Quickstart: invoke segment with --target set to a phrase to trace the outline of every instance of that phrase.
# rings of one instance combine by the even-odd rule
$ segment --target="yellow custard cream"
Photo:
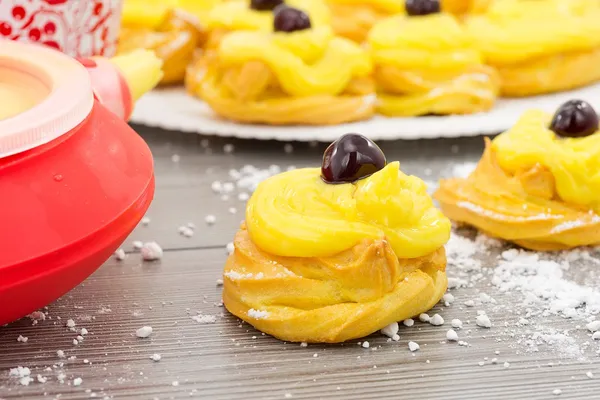
[[[315,125],[336,124],[370,118],[374,111],[374,85],[371,77],[372,67],[370,56],[365,49],[350,40],[334,36],[330,28],[326,26],[319,26],[308,29],[290,32],[238,31],[225,34],[214,50],[208,52],[187,70],[186,83],[188,91],[204,100],[219,115],[235,121],[280,125],[295,124],[310,124]]]
[[[498,163],[502,169],[510,174],[515,174],[538,164],[546,168],[552,175],[554,179],[556,192],[562,201],[568,203],[588,207],[600,213],[600,134],[594,134],[581,138],[560,138],[548,128],[553,116],[541,111],[528,111],[515,126],[494,140],[493,145]]]
[[[478,46],[483,52],[487,61],[495,65],[507,65],[527,61],[540,56],[591,50],[600,46],[600,5],[592,6],[592,0],[583,2],[575,0],[571,2],[551,0],[518,0],[514,1],[500,2],[486,14],[470,18],[466,26],[476,40]]]
[[[338,94],[344,89],[353,76],[365,76],[372,70],[368,54],[355,44],[344,39],[334,37],[330,29],[325,26],[316,29],[289,33],[280,33],[268,34],[257,32],[237,32],[225,37],[218,50],[221,64],[226,68],[254,60],[259,60],[266,64],[274,74],[285,92],[292,96],[304,96],[322,94]]]
[[[385,12],[390,14],[405,13],[405,8],[404,1],[392,0],[331,0],[327,0],[328,3],[336,5],[354,6],[358,7],[359,6],[367,5],[379,11]]]
[[[258,11],[250,8],[250,2],[247,0],[230,0],[216,6],[210,12],[206,20],[207,27],[210,29],[225,29],[230,31],[243,30],[273,31],[273,11],[269,10],[265,11]],[[297,8],[308,14],[314,27],[330,24],[330,14],[329,10],[322,0],[287,0],[286,4],[292,7]]]
[[[261,249],[275,255],[291,257],[327,257],[349,249],[365,239],[386,239],[397,256],[403,258],[416,258],[432,253],[449,239],[450,223],[433,205],[423,182],[418,178],[404,175],[399,169],[399,164],[394,162],[371,176],[355,183],[334,185],[324,183],[321,179],[319,169],[301,169],[284,173],[261,183],[247,205],[246,223],[252,241]]]
[[[412,17],[400,16],[388,18],[375,26],[369,36],[369,40],[375,63],[395,66],[402,68],[448,70],[460,70],[464,67],[482,62],[482,57],[479,51],[475,48],[473,38],[466,32],[455,18],[448,14],[439,13],[420,17]]]
[[[224,0],[125,0],[123,5],[122,18],[122,22],[125,27],[130,27],[153,29],[159,27],[174,9],[180,9],[196,17],[203,23],[205,23],[212,9]]]
[[[375,25],[369,35],[369,41],[374,67],[374,76],[378,89],[378,99],[377,108],[380,113],[390,116],[414,116],[430,114],[469,114],[488,110],[492,107],[496,99],[500,84],[496,71],[492,68],[484,65],[481,53],[476,47],[473,38],[453,15],[443,13],[437,13],[424,16],[395,16],[384,20]]]
[[[574,89],[600,80],[600,69],[596,68],[600,61],[600,2],[588,0],[507,0],[493,4],[487,13],[466,19],[466,27],[476,40],[477,48],[481,50],[487,64],[497,69],[502,82],[501,91],[502,95],[520,97]]]
[[[560,107],[554,117],[542,111],[536,110],[527,111],[512,128],[491,141],[486,141],[486,149],[475,171],[467,178],[457,178],[442,180],[435,196],[445,214],[455,221],[469,224],[493,236],[514,242],[521,246],[535,250],[560,250],[600,243],[600,137],[598,126],[598,118],[592,108],[585,102],[573,100]]]
[[[392,323],[413,317],[427,311],[439,301],[447,287],[445,245],[450,235],[450,221],[433,205],[422,180],[401,172],[396,161],[385,166],[385,156],[373,143],[358,135],[345,135],[329,147],[325,153],[322,169],[310,168],[285,172],[260,183],[247,205],[246,218],[234,240],[234,250],[225,264],[223,300],[227,310],[264,332],[286,341],[337,343],[366,336]]]

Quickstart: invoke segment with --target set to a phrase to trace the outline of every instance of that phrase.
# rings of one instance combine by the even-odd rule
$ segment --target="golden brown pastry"
[[[421,179],[401,173],[398,162],[386,164],[385,157],[379,148],[362,135],[344,135],[326,151],[322,168],[301,169],[280,174],[261,183],[247,205],[246,220],[235,237],[234,250],[225,264],[223,302],[228,311],[264,332],[283,340],[299,342],[324,342],[335,343],[366,336],[394,322],[418,315],[434,306],[444,294],[447,286],[444,245],[450,236],[450,223],[434,206]]]
[[[177,9],[168,9],[160,16],[153,14],[146,14],[146,18],[134,19],[130,17],[125,20],[134,20],[122,27],[118,45],[118,53],[125,53],[140,48],[153,50],[163,62],[164,75],[161,84],[168,84],[183,83],[187,66],[192,60],[196,49],[203,44],[206,39],[206,34],[195,17]]]
[[[451,13],[458,16],[468,14],[479,14],[485,12],[490,7],[494,0],[442,0],[442,6],[444,11]]]
[[[513,128],[497,137],[493,142],[487,141],[485,152],[475,171],[468,178],[443,180],[434,196],[439,202],[444,213],[453,220],[471,225],[492,236],[511,241],[526,248],[537,250],[558,250],[600,243],[600,161],[600,137],[597,114],[590,105],[580,100],[573,100],[560,107],[554,116],[535,110],[526,112]]]
[[[453,15],[435,12],[424,15],[412,15],[391,17],[376,24],[368,37],[375,70],[374,75],[377,86],[377,111],[387,116],[416,116],[430,114],[469,114],[489,110],[495,103],[500,83],[495,70],[483,64],[481,55],[472,38]]]
[[[233,32],[224,36],[216,49],[208,52],[189,68],[186,80],[186,86],[189,92],[203,100],[220,116],[234,121],[280,125],[297,124],[317,125],[336,124],[370,118],[374,113],[373,101],[374,87],[371,79],[372,65],[368,53],[356,44],[346,39],[335,37],[327,26],[312,26],[309,17],[300,10],[289,7],[280,11],[275,18],[276,32],[248,31]]]
[[[404,14],[404,0],[326,0],[331,10],[332,20],[332,26],[336,34],[342,36],[359,43],[365,41],[369,32],[374,25],[381,20],[387,17],[398,14]]]
[[[211,9],[206,19],[206,26],[210,33],[207,47],[216,48],[221,38],[228,33],[238,31],[250,31],[273,32],[274,18],[274,12],[279,7],[287,6],[299,9],[308,15],[313,27],[330,26],[330,14],[329,10],[322,0],[226,0]]]
[[[527,96],[572,89],[600,80],[600,70],[597,66],[600,60],[600,6],[598,2],[586,0],[506,0],[495,2],[485,14],[467,18],[467,28],[476,41],[477,47],[482,51],[486,63],[496,68],[500,75],[502,84],[501,93],[505,96]]]
[[[423,10],[429,9],[431,4],[445,12],[460,16],[471,13],[482,13],[488,8],[492,0],[377,0],[326,0],[331,10],[333,30],[339,35],[360,43],[366,40],[371,29],[380,21],[392,16],[406,14],[406,7],[419,7]]]

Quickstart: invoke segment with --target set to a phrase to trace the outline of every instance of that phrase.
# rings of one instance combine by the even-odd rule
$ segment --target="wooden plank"
[[[89,389],[99,397],[129,398],[282,399],[289,393],[296,399],[371,399],[408,394],[414,398],[459,400],[476,399],[549,399],[556,388],[564,390],[561,398],[577,399],[596,398],[600,381],[587,379],[586,370],[598,370],[598,360],[595,366],[583,361],[565,360],[561,365],[547,366],[549,362],[557,363],[556,356],[549,354],[515,354],[508,341],[496,342],[494,332],[468,325],[460,335],[472,345],[464,348],[454,343],[445,343],[445,333],[449,326],[437,327],[418,322],[411,328],[401,327],[399,342],[388,343],[383,335],[375,334],[368,338],[372,348],[365,349],[354,343],[338,345],[310,345],[306,348],[265,336],[230,315],[219,305],[221,289],[214,283],[221,273],[226,255],[220,250],[167,251],[163,260],[155,263],[141,263],[138,255],[132,255],[123,262],[112,260],[77,289],[49,307],[49,319],[33,327],[29,320],[23,320],[0,329],[0,396],[5,399],[34,398],[48,392],[48,398],[61,394],[63,399],[90,398]],[[7,369],[25,365],[49,379],[45,384],[33,383],[25,388],[6,376]],[[444,318],[474,319],[473,311],[455,305],[443,311]],[[74,346],[71,341],[78,335],[64,327],[67,319],[74,319],[77,330],[84,327],[90,332],[81,344]],[[216,316],[215,324],[199,324],[190,318],[199,313]],[[135,331],[146,324],[155,330],[148,339],[135,338]],[[510,316],[493,315],[495,323],[499,326],[514,319]],[[406,343],[412,340],[421,344],[421,351],[410,353]],[[84,380],[78,388],[67,385],[78,376]],[[65,385],[56,381],[61,370],[67,375]],[[44,369],[61,362],[66,364],[47,373]],[[28,343],[17,343],[18,335],[28,336]],[[154,353],[162,355],[160,362],[149,360]],[[58,359],[57,350],[64,350],[67,359]],[[498,364],[491,364],[492,358],[498,358]],[[485,366],[477,365],[487,357]],[[504,368],[504,362],[510,362],[510,368]]]
[[[477,309],[462,306],[463,302],[489,290],[489,269],[475,286],[454,291],[457,300],[451,307],[437,307],[430,314],[438,312],[448,321],[438,328],[418,321],[413,328],[401,326],[399,342],[389,342],[379,333],[371,335],[369,350],[354,344],[298,346],[265,336],[228,314],[219,304],[222,290],[216,284],[226,258],[225,248],[242,218],[243,202],[239,202],[237,215],[226,210],[236,202],[224,202],[209,189],[213,180],[227,181],[229,170],[252,164],[263,169],[272,164],[306,166],[317,166],[324,147],[295,144],[293,153],[284,153],[282,143],[272,142],[261,143],[211,139],[208,153],[199,136],[151,130],[144,130],[156,160],[157,192],[149,226],[140,226],[128,240],[157,240],[166,250],[163,261],[143,264],[138,254],[132,254],[124,261],[109,260],[95,275],[48,308],[48,319],[34,326],[28,318],[0,328],[0,399],[60,398],[65,399],[111,398],[118,399],[288,399],[373,399],[410,396],[419,399],[477,400],[481,399],[536,400],[556,398],[552,391],[561,389],[560,399],[600,399],[600,358],[590,356],[598,346],[582,328],[574,334],[587,348],[586,358],[562,358],[554,351],[541,347],[539,352],[525,351],[517,343],[522,336],[509,337],[516,320],[511,310],[518,297],[493,293],[496,300],[508,308],[488,311],[495,325],[490,331],[474,326]],[[481,138],[446,141],[393,142],[381,144],[390,160],[400,159],[403,169],[432,181],[448,173],[452,163],[475,161],[482,150]],[[10,368],[25,366],[49,379],[45,384],[34,382],[25,387],[7,375]],[[467,325],[459,334],[470,346],[446,343],[445,336],[452,318],[459,318]],[[575,265],[569,273],[579,280],[588,279],[588,284],[599,283],[592,267]],[[78,333],[65,328],[67,319],[74,319],[77,329],[85,328],[90,332],[79,345],[72,344]],[[550,316],[543,322],[559,330],[573,329],[573,322]],[[179,236],[176,229],[189,221],[199,225],[192,239]],[[217,316],[214,324],[200,324],[191,318],[199,313]],[[135,331],[146,324],[155,329],[148,339],[135,338]],[[209,212],[217,216],[217,223],[209,229],[202,222]],[[407,341],[418,341],[422,350],[411,354]],[[484,265],[492,265],[498,251],[484,255]],[[235,154],[224,154],[222,147],[229,142],[235,146]],[[163,358],[156,363],[149,358],[158,353]],[[16,341],[19,334],[29,338],[26,343]],[[81,386],[73,386],[74,378],[82,378]],[[66,359],[57,357],[57,350],[64,350]],[[177,164],[171,160],[175,153],[181,158]],[[62,372],[65,384],[56,380]],[[587,371],[599,378],[589,379]]]

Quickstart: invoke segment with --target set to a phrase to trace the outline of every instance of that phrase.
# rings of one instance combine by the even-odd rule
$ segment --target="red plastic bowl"
[[[38,104],[15,116],[0,120],[0,325],[20,318],[52,302],[83,281],[109,258],[140,221],[150,204],[154,193],[153,159],[147,145],[127,124],[95,99],[87,70],[76,61],[57,52],[36,46],[20,44],[16,46],[26,47],[27,57],[14,50],[3,48],[7,42],[0,41],[0,75],[18,62],[19,72],[41,81],[48,90]],[[50,71],[52,62],[56,62],[63,71]],[[73,85],[79,90],[73,93]]]

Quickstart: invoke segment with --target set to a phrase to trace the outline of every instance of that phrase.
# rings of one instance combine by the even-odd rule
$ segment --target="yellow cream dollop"
[[[375,26],[369,36],[369,40],[375,64],[381,64],[390,65],[405,69],[432,69],[430,68],[457,70],[469,65],[480,64],[482,60],[480,53],[475,48],[473,39],[463,28],[455,18],[448,14],[440,13],[422,17],[415,17],[395,16],[382,21]]]
[[[405,13],[405,6],[404,1],[392,0],[331,0],[327,0],[328,3],[335,4],[353,6],[359,7],[357,6],[367,5],[385,13],[392,14]]]
[[[274,255],[290,257],[322,257],[331,256],[351,248],[365,239],[386,239],[398,258],[417,258],[431,253],[443,246],[449,238],[451,226],[449,221],[434,207],[423,180],[403,174],[399,168],[399,163],[393,162],[377,173],[353,183],[332,185],[322,182],[319,169],[300,169],[280,174],[261,183],[248,203],[246,214],[246,223],[251,239],[260,249]]]
[[[374,77],[378,87],[378,98],[377,109],[382,114],[390,116],[414,116],[430,114],[466,114],[485,111],[492,107],[496,99],[500,83],[495,70],[483,64],[481,53],[476,48],[472,38],[455,17],[449,14],[440,13],[431,15],[414,17],[400,16],[391,17],[376,24],[370,33],[369,40],[374,66]]]
[[[478,47],[484,54],[486,61],[494,65],[505,65],[514,64],[544,56],[557,54],[591,50],[600,46],[600,4],[587,0],[508,0],[494,4],[486,14],[470,17],[465,25],[475,39]]]
[[[345,5],[358,7],[360,6],[367,5],[381,11],[391,14],[405,14],[405,1],[401,0],[327,0],[328,3],[333,4]],[[456,14],[462,14],[468,12],[480,12],[484,11],[492,0],[442,0],[442,10]]]
[[[288,95],[300,97],[304,96],[326,94],[334,95],[342,92],[353,77],[369,75],[372,67],[368,54],[357,45],[348,40],[334,37],[330,29],[324,26],[308,30],[290,33],[234,32],[224,37],[218,49],[219,59],[223,67],[230,67],[257,60],[265,63],[276,76],[281,87]]]
[[[570,249],[579,246],[597,245],[600,240],[600,136],[598,132],[584,138],[561,138],[548,129],[552,116],[539,110],[533,110],[525,113],[513,128],[498,136],[493,142],[486,140],[486,149],[474,172],[467,178],[457,178],[442,180],[437,191],[434,195],[445,215],[455,221],[469,224],[492,236],[511,241],[525,248],[542,251]]]
[[[232,31],[241,30],[248,30],[273,31],[273,11],[259,11],[251,9],[248,0],[229,0],[212,8],[206,20],[206,23],[209,29],[214,29],[221,28]],[[320,26],[329,24],[330,20],[330,12],[326,5],[320,0],[287,0],[285,4],[299,9],[307,13],[311,20],[312,26]]]
[[[197,17],[201,22],[205,22],[211,9],[224,0],[125,0],[123,4],[122,17],[122,22],[123,26],[131,28],[141,28],[154,29],[160,26],[168,16],[174,9],[180,9]]]
[[[552,116],[541,111],[533,110],[524,114],[515,126],[495,139],[493,145],[498,163],[506,172],[513,174],[539,164],[548,169],[554,177],[557,194],[565,203],[588,207],[600,212],[600,134],[597,133],[583,138],[561,138],[549,129]]]

